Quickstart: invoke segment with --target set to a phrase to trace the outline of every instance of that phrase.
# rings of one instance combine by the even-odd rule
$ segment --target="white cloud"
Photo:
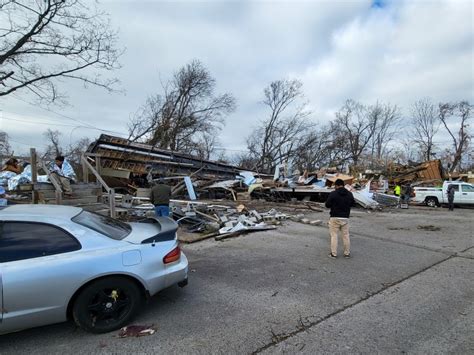
[[[338,108],[345,98],[351,98],[369,103],[381,100],[397,104],[406,108],[419,98],[428,97],[441,101],[473,99],[473,22],[472,1],[399,1],[386,8],[376,9],[361,15],[333,33],[331,49],[324,55],[314,59],[313,64],[300,73],[311,99],[315,100],[315,106],[326,112],[328,107]],[[321,118],[328,119],[327,114],[321,114]]]
[[[106,1],[102,6],[110,13],[113,24],[120,28],[121,44],[128,49],[122,59],[123,68],[116,72],[127,94],[108,94],[95,88],[85,90],[78,84],[65,83],[72,107],[61,109],[61,113],[102,128],[126,132],[126,125],[130,115],[143,103],[148,95],[159,92],[161,79],[165,81],[177,69],[194,58],[201,59],[216,79],[218,92],[231,92],[238,100],[238,110],[229,116],[221,136],[222,145],[234,149],[245,148],[245,138],[265,113],[261,104],[263,88],[272,80],[293,76],[303,79],[305,92],[319,119],[328,120],[334,112],[348,97],[368,103],[378,100],[388,101],[406,107],[418,98],[430,96],[435,100],[473,99],[473,6],[471,1],[389,1],[383,8],[371,8],[371,1]],[[0,99],[0,107],[6,114],[33,118],[40,116],[55,118],[59,116],[43,111],[10,97]],[[39,146],[43,144],[41,135],[37,133],[46,130],[46,126],[17,125],[5,120],[0,125],[18,141],[25,140]],[[96,138],[97,132],[77,129],[72,134],[76,139],[85,134]],[[73,127],[63,127],[65,137],[70,135]],[[72,120],[63,119],[65,123],[74,124]]]

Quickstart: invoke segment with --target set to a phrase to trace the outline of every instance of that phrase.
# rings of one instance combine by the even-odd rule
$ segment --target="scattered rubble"
[[[81,191],[81,206],[103,214],[110,214],[124,220],[138,220],[154,215],[154,207],[149,201],[150,187],[159,177],[172,187],[172,199],[170,205],[172,216],[186,233],[200,234],[191,241],[213,238],[220,240],[245,233],[273,229],[288,219],[297,222],[314,226],[321,226],[323,221],[309,219],[299,211],[321,212],[326,211],[324,204],[337,178],[345,182],[345,188],[352,192],[357,205],[369,211],[402,206],[399,197],[393,195],[390,186],[408,183],[415,185],[439,183],[443,178],[443,171],[439,160],[404,166],[392,164],[386,171],[367,170],[363,173],[343,174],[333,167],[316,171],[289,172],[286,164],[279,164],[272,175],[243,170],[236,166],[213,161],[204,160],[184,154],[156,148],[150,145],[132,142],[122,138],[102,134],[98,140],[89,146],[82,159],[85,183],[91,178],[97,185],[76,186],[75,191]],[[0,172],[0,185],[6,186],[2,198],[20,203],[31,201],[35,203],[76,203],[55,198],[54,186],[49,190],[44,187],[49,176],[37,174],[46,165],[42,162],[33,170],[28,164],[22,173]],[[250,207],[257,201],[265,201],[268,205],[264,208]],[[293,213],[283,213],[279,210],[291,208]],[[31,161],[35,161],[36,152],[31,154]],[[428,226],[418,226],[429,231]],[[93,203],[85,203],[86,199]]]
[[[118,336],[121,338],[132,337],[139,337],[143,336],[152,335],[156,333],[156,329],[151,325],[130,325],[132,326],[127,326],[120,329]]]
[[[248,210],[244,205],[240,205],[235,208],[227,206],[173,200],[170,204],[173,215],[179,224],[186,228],[188,232],[200,232],[211,233],[208,237],[215,236],[217,240],[224,239],[223,236],[229,237],[247,232],[267,230],[277,228],[273,225],[289,218],[288,215],[279,212],[274,209],[269,210],[268,212],[262,213],[255,210]]]

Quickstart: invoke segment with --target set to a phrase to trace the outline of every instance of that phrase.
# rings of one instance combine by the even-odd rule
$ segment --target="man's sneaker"
[[[331,253],[329,253],[328,256],[329,257],[333,259],[336,259],[337,257],[337,256]]]
[[[344,258],[350,258],[351,257],[350,254],[346,254],[345,253]]]

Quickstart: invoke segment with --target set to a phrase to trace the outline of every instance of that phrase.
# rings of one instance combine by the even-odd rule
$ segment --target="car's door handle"
[[[463,195],[467,195],[467,193],[462,193]]]

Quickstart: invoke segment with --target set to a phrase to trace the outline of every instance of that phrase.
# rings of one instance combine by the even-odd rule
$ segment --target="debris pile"
[[[171,208],[174,217],[180,225],[184,227],[187,232],[195,233],[196,232],[205,233],[205,238],[210,237],[215,237],[216,241],[246,233],[256,231],[262,231],[274,229],[283,221],[290,217],[273,209],[260,214],[257,210],[249,210],[242,204],[235,207],[230,206],[180,201],[172,201]]]
[[[112,188],[121,205],[117,210],[117,215],[127,215],[131,217],[143,217],[154,208],[148,201],[150,188],[156,180],[163,180],[172,187],[171,197],[176,200],[184,200],[196,202],[190,206],[174,206],[173,214],[191,229],[201,232],[205,230],[221,230],[225,233],[266,228],[262,223],[268,224],[262,215],[256,215],[250,211],[237,212],[238,218],[227,210],[223,211],[214,205],[200,206],[197,202],[207,200],[229,200],[239,204],[247,204],[251,201],[260,200],[282,204],[299,201],[306,203],[324,203],[330,193],[334,190],[333,185],[337,179],[343,180],[346,188],[352,192],[358,205],[366,209],[376,209],[399,206],[399,197],[393,195],[392,189],[395,184],[432,184],[443,180],[443,173],[440,160],[436,160],[404,166],[390,163],[385,171],[366,170],[364,174],[355,172],[351,175],[330,167],[313,171],[290,169],[287,164],[279,164],[272,175],[244,170],[236,166],[220,162],[205,160],[185,154],[158,148],[148,144],[137,143],[123,138],[102,134],[85,152],[86,161],[95,167],[93,174],[82,166],[86,172],[86,181],[99,179],[107,192]],[[36,187],[26,188],[32,181],[31,167],[27,166],[21,175],[10,172],[0,172],[0,185],[4,185],[8,197],[14,194],[21,195],[21,190],[30,191]],[[47,176],[38,176],[37,182],[47,181]]]

